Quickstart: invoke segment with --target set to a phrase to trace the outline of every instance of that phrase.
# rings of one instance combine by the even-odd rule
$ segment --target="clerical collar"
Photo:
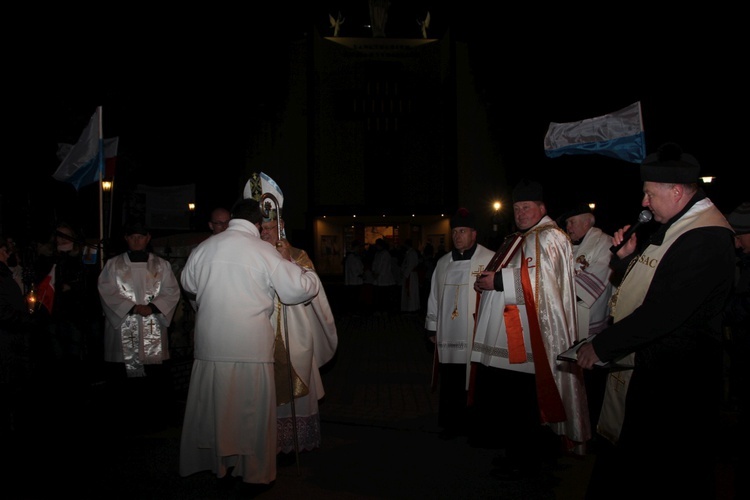
[[[131,262],[147,262],[148,260],[149,253],[145,251],[128,251],[128,255]]]
[[[456,248],[452,249],[452,257],[453,261],[470,260],[475,252],[477,247],[476,243],[469,249],[465,250],[462,255]]]
[[[707,197],[704,191],[699,188],[692,198],[683,209],[669,220],[653,231],[649,237],[648,244],[651,244],[659,246],[663,243],[667,231],[674,223],[680,219],[699,201]]]

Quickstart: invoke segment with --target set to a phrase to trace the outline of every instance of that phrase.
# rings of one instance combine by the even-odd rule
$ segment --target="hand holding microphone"
[[[621,242],[617,245],[611,245],[610,250],[614,255],[628,242],[630,238],[641,225],[648,222],[652,220],[653,214],[648,210],[644,210],[639,213],[638,221],[634,224],[623,234],[623,238]]]

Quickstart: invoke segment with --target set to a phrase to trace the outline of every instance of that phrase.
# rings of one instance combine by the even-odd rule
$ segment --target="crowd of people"
[[[695,158],[669,142],[640,165],[643,207],[653,215],[653,222],[635,232],[628,225],[608,234],[597,226],[593,208],[575,201],[555,219],[547,210],[544,185],[536,180],[523,179],[512,189],[514,229],[495,250],[481,244],[474,212],[460,207],[450,219],[451,249],[438,249],[407,239],[392,249],[383,237],[368,245],[353,240],[344,260],[345,310],[356,315],[423,314],[426,337],[434,352],[433,384],[439,391],[438,423],[443,441],[464,437],[473,446],[496,449],[492,476],[505,482],[523,478],[564,454],[596,456],[587,497],[627,498],[647,489],[658,494],[711,498],[716,489],[714,473],[720,410],[728,405],[738,410],[742,423],[747,424],[748,297],[750,241],[750,203],[745,202],[726,215],[706,196],[698,181],[701,166]],[[176,276],[169,261],[150,251],[151,233],[141,221],[124,225],[125,252],[111,257],[101,269],[76,228],[61,222],[30,259],[8,236],[0,238],[0,349],[3,432],[14,432],[24,419],[24,391],[41,376],[66,372],[78,387],[102,378],[112,388],[119,415],[160,423],[172,418],[169,331],[176,309],[184,296],[195,311],[193,362],[182,426],[179,473],[184,477],[204,470],[263,489],[275,482],[277,465],[322,445],[318,402],[325,394],[319,369],[335,357],[338,339],[332,309],[310,255],[287,240],[279,210],[268,212],[257,198],[242,198],[230,209],[217,207],[207,224],[212,234],[191,251],[184,268]],[[573,357],[560,357],[573,346]]]
[[[256,199],[240,199],[230,211],[220,206],[211,213],[208,238],[192,250],[185,268],[177,276],[170,261],[152,252],[150,229],[140,220],[129,221],[122,227],[125,250],[103,263],[88,258],[84,240],[68,223],[57,224],[49,242],[40,245],[31,259],[21,263],[22,254],[10,237],[0,240],[0,361],[3,437],[32,431],[27,417],[40,409],[27,403],[47,393],[34,392],[43,386],[81,391],[80,398],[65,401],[68,407],[86,404],[86,393],[95,385],[106,385],[104,402],[113,412],[108,425],[134,431],[155,431],[183,417],[180,472],[185,475],[208,469],[220,477],[238,477],[249,489],[267,486],[275,480],[277,459],[320,447],[321,437],[318,401],[325,394],[319,369],[335,355],[337,344],[336,326],[329,302],[309,255],[282,237],[283,219],[268,218]],[[193,365],[184,415],[175,414],[175,388],[171,368],[170,327],[183,295],[195,313]],[[225,326],[215,329],[218,320]]]
[[[427,298],[430,292],[431,277],[438,258],[446,253],[443,247],[437,254],[430,242],[425,243],[421,249],[409,237],[401,243],[390,243],[386,238],[377,238],[374,242],[367,244],[358,240],[352,241],[343,260],[344,276],[344,284],[348,288],[346,309],[361,315],[383,315],[403,313],[422,313],[426,311]]]

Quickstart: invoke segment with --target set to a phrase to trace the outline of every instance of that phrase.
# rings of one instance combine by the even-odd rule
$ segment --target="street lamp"
[[[112,193],[113,185],[113,181],[107,180],[102,180],[101,183],[102,195],[102,199],[104,220],[106,221],[106,230],[102,226],[102,231],[108,240],[111,236],[112,223],[113,205],[113,197]]]
[[[189,202],[188,204],[189,216],[189,229],[191,230],[195,230],[194,217],[196,206],[194,202]]]
[[[502,206],[501,202],[499,201],[495,201],[492,206],[493,206],[493,210],[494,210],[492,219],[493,223],[493,232],[497,234],[498,228],[498,214]]]

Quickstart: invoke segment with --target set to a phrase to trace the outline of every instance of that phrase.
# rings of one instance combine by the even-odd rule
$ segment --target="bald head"
[[[227,227],[228,223],[231,218],[231,213],[226,209],[222,207],[218,207],[212,211],[210,219],[208,225],[213,235],[223,232]]]

